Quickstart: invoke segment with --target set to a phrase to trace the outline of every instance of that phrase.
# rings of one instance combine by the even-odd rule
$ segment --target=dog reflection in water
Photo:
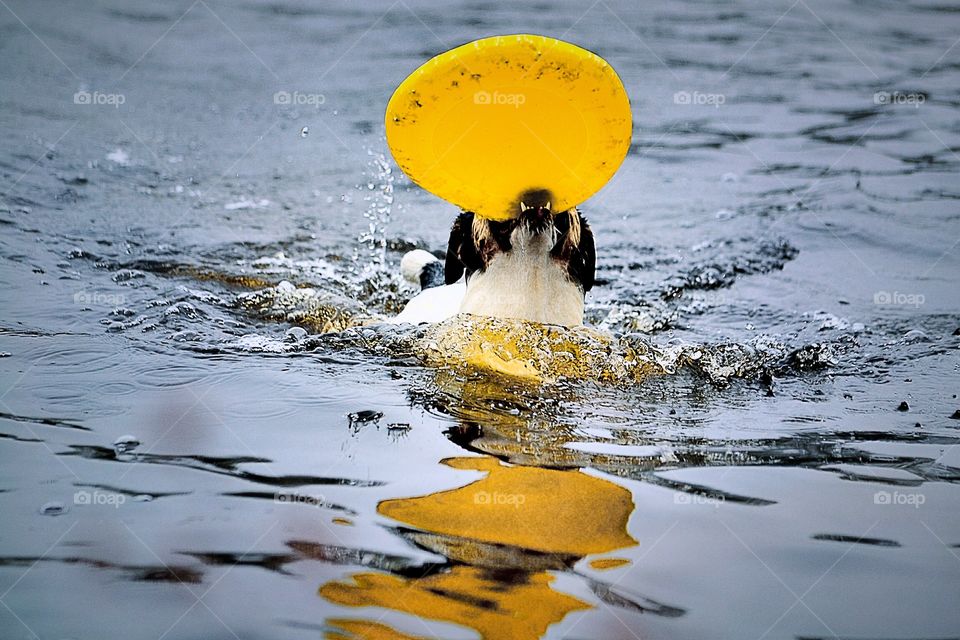
[[[485,477],[463,487],[418,497],[381,501],[377,512],[402,524],[400,534],[414,544],[446,557],[450,565],[421,577],[406,577],[385,573],[364,572],[322,586],[318,592],[325,600],[347,607],[377,607],[474,629],[484,638],[532,639],[541,637],[549,627],[571,613],[592,608],[588,602],[553,589],[553,571],[569,571],[581,558],[636,546],[637,541],[629,535],[625,526],[634,507],[629,490],[608,481],[579,472],[504,465],[492,457],[449,458],[441,463],[458,470],[486,473]],[[342,637],[373,638],[410,638],[380,621],[339,617],[326,622],[344,632]],[[605,558],[593,568],[611,568],[627,563],[623,559]]]

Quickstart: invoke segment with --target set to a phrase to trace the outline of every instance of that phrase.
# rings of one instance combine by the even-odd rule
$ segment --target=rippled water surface
[[[2,638],[749,638],[940,639],[960,636],[960,403],[958,392],[960,192],[960,11],[949,2],[792,2],[311,3],[286,0],[67,3],[6,0],[0,9],[0,630]],[[591,328],[573,332],[462,320],[428,328],[378,326],[415,292],[397,277],[399,257],[411,247],[442,251],[455,210],[410,184],[386,153],[381,114],[398,81],[432,55],[480,36],[530,31],[563,38],[597,51],[617,68],[633,101],[635,128],[632,149],[616,178],[583,208],[597,235],[599,285],[586,299]]]

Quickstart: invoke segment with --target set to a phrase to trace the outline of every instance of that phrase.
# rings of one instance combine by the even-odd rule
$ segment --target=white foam
[[[386,321],[391,324],[400,324],[407,323],[411,324],[434,323],[441,322],[458,314],[466,289],[463,279],[455,284],[429,288],[423,291],[407,303],[402,312],[395,317]]]
[[[126,165],[129,161],[129,156],[125,150],[119,148],[111,152],[106,155],[106,159],[107,159],[117,164]]]

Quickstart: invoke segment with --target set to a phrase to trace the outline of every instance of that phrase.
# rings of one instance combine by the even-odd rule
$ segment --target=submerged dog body
[[[496,317],[521,319],[540,323],[573,326],[583,324],[584,295],[594,285],[595,253],[592,231],[576,209],[555,214],[550,211],[548,203],[544,206],[521,207],[520,217],[506,221],[491,221],[467,212],[458,217],[452,228],[446,256],[445,282],[452,285],[466,275],[466,291],[459,312]]]

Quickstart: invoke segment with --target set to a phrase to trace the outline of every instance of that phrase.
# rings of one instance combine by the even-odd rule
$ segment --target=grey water
[[[0,638],[744,638],[943,639],[960,637],[960,401],[957,397],[960,336],[960,6],[943,0],[731,2],[388,2],[60,0],[2,0],[0,21]],[[399,258],[410,247],[442,252],[456,210],[410,183],[388,155],[381,118],[396,84],[431,56],[479,37],[524,31],[557,37],[598,52],[616,68],[632,100],[635,139],[613,182],[582,207],[597,236],[599,286],[587,296],[587,319],[597,330],[649,344],[669,371],[635,383],[566,380],[544,386],[424,363],[408,348],[416,328],[340,328],[394,314],[415,291],[398,277]]]

